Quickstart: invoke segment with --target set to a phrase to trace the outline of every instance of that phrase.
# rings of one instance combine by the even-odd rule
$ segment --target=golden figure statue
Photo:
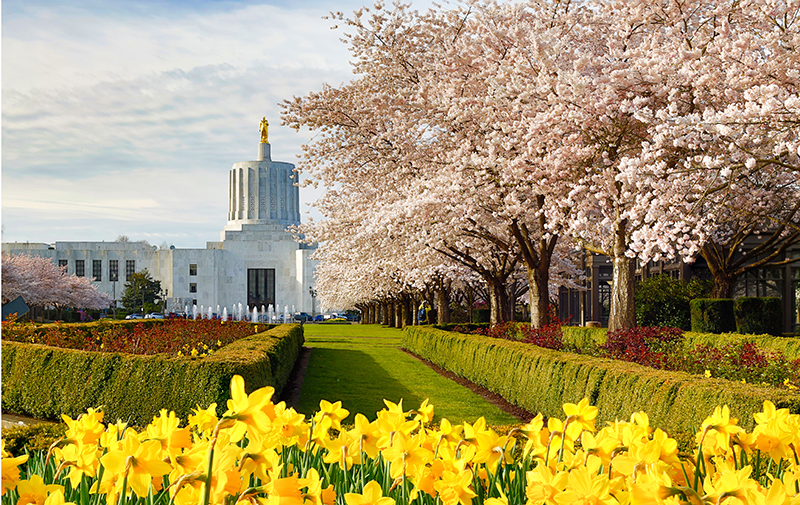
[[[260,127],[259,130],[261,134],[261,143],[268,143],[268,130],[269,124],[265,117],[263,117],[260,123]]]

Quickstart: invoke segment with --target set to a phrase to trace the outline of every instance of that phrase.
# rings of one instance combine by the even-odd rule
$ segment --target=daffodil
[[[439,493],[439,497],[444,505],[454,505],[458,504],[465,505],[471,505],[472,499],[477,496],[471,486],[473,475],[472,471],[466,470],[461,472],[444,471],[440,479],[434,485],[435,490]]]
[[[392,497],[383,497],[383,492],[379,483],[373,480],[367,483],[364,487],[362,493],[346,493],[344,497],[346,505],[394,505],[395,501]]]
[[[300,485],[306,487],[306,492],[304,493],[305,503],[308,505],[334,505],[336,499],[336,495],[333,484],[323,488],[323,482],[317,470],[312,467],[309,470],[304,479],[300,479]]]
[[[52,484],[45,484],[41,476],[34,474],[27,480],[23,480],[19,481],[16,487],[19,497],[16,505],[43,505],[47,498],[48,494],[58,491],[61,492],[63,498],[63,486]]]
[[[154,417],[152,422],[145,428],[147,439],[160,441],[163,450],[166,454],[170,449],[185,448],[192,447],[191,432],[189,428],[178,428],[180,421],[174,412],[168,412],[167,409],[162,409],[158,416]]]
[[[566,423],[574,423],[579,425],[584,430],[595,432],[594,423],[599,411],[597,407],[591,406],[588,398],[584,398],[577,404],[567,403],[563,405],[563,409],[567,417]]]
[[[413,436],[409,436],[402,433],[396,433],[392,441],[392,445],[382,451],[382,455],[385,460],[391,464],[390,469],[390,474],[393,479],[399,478],[403,475],[414,475],[417,471],[419,466],[424,465],[432,459],[432,453],[421,445],[421,440],[422,434],[417,434]]]
[[[724,499],[726,504],[735,505],[746,505],[757,502],[764,497],[759,491],[759,486],[757,482],[750,478],[752,469],[749,465],[739,470],[733,470],[725,471],[718,475],[708,475],[705,480],[702,488],[713,503],[722,503]]]
[[[415,415],[414,420],[419,422],[424,425],[432,421],[434,416],[434,406],[429,403],[429,399],[426,398],[417,410],[411,412]]]
[[[316,440],[320,440],[327,437],[329,429],[341,430],[341,421],[349,415],[349,411],[343,408],[341,401],[331,403],[325,400],[320,400],[320,409],[314,417],[315,431],[312,437]]]
[[[590,504],[597,505],[617,505],[619,502],[609,493],[610,487],[610,483],[606,475],[594,473],[584,466],[573,470],[569,473],[566,489],[556,495],[555,500],[557,504],[562,505]]]
[[[534,469],[526,473],[526,488],[525,492],[529,504],[556,505],[555,497],[566,488],[568,480],[568,472],[557,472],[551,469],[544,464],[540,464]]]
[[[379,452],[377,444],[380,438],[380,431],[376,424],[371,422],[362,414],[356,414],[354,421],[354,428],[348,432],[350,438],[353,442],[349,449],[351,453],[355,451],[366,453],[370,458],[375,459]]]
[[[712,415],[704,420],[701,426],[701,430],[698,434],[699,442],[710,441],[712,445],[708,448],[713,451],[726,452],[730,444],[730,437],[743,431],[737,424],[739,419],[734,418],[730,418],[730,411],[728,405],[721,406],[716,407]]]
[[[270,425],[270,417],[267,412],[271,413],[275,410],[271,403],[271,399],[274,393],[274,388],[270,387],[261,388],[248,395],[245,390],[244,378],[235,374],[230,381],[231,398],[227,402],[227,410],[223,417],[236,421],[231,429],[231,440],[235,443],[242,439],[246,433],[256,436],[264,431]]]
[[[27,461],[29,457],[27,454],[16,457],[7,457],[5,449],[3,446],[3,452],[4,454],[1,460],[2,469],[1,494],[5,494],[7,490],[15,488],[20,480],[20,475],[19,466]]]
[[[106,473],[122,475],[127,478],[128,487],[139,497],[147,496],[152,477],[158,477],[169,473],[171,469],[170,465],[161,460],[161,445],[159,441],[152,440],[144,442],[140,442],[137,436],[130,430],[125,433],[122,446],[119,450],[110,450],[100,460],[106,470]],[[122,489],[123,494],[128,489]]]

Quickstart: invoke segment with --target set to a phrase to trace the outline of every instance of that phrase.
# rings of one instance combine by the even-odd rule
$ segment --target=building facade
[[[562,287],[559,291],[559,316],[562,320],[569,319],[569,324],[582,325],[590,321],[598,321],[603,327],[607,327],[610,312],[613,269],[611,258],[598,254],[585,252],[581,260],[585,274],[584,289],[568,289]],[[800,333],[800,261],[778,266],[752,269],[738,278],[734,289],[733,298],[748,297],[779,297],[783,303],[783,331],[789,333]],[[657,275],[667,275],[675,279],[688,280],[695,278],[704,279],[713,279],[703,257],[698,257],[694,263],[689,264],[679,260],[665,260],[636,265],[634,276],[635,282]],[[796,244],[788,249],[780,260],[800,257],[800,245]],[[750,247],[759,238],[751,237],[744,245]]]
[[[311,312],[315,262],[311,258],[314,248],[297,242],[288,227],[300,224],[299,189],[293,177],[294,164],[272,161],[270,145],[263,135],[256,160],[234,163],[229,175],[229,194],[228,219],[218,242],[207,242],[205,249],[163,249],[140,242],[102,242],[2,243],[3,254],[24,254],[48,257],[60,265],[66,265],[68,273],[92,278],[98,289],[119,301],[130,274],[146,269],[161,285],[168,312],[182,312],[193,305],[208,307],[228,307],[229,311],[240,303],[252,308],[273,305],[280,314],[284,309]]]

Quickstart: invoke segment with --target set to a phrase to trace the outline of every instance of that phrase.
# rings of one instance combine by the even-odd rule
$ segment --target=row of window
[[[108,281],[119,281],[119,260],[108,260]],[[94,281],[102,281],[102,260],[92,260],[92,277]],[[85,260],[75,260],[74,269],[75,275],[81,277],[86,276],[86,264]],[[135,273],[135,260],[125,260],[125,273],[126,279]],[[68,264],[68,260],[62,259],[58,261],[58,267],[65,268]]]
[[[108,272],[109,281],[119,281],[119,260],[109,260],[109,274]],[[102,260],[92,260],[92,276],[94,281],[102,281]],[[75,260],[74,271],[76,276],[86,276],[86,269],[85,260]],[[135,260],[125,260],[125,271],[126,279],[135,273]],[[189,276],[197,276],[197,264],[189,264]],[[67,267],[68,262],[65,258],[58,261],[58,267]],[[190,284],[190,292],[196,292],[196,284]]]

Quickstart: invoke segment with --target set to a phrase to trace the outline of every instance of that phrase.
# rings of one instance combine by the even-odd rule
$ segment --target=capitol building
[[[264,118],[261,124],[261,139],[256,160],[234,163],[229,175],[229,189],[227,223],[221,232],[220,241],[208,242],[204,249],[159,249],[141,242],[104,242],[2,243],[2,254],[24,254],[48,257],[61,266],[66,265],[68,273],[92,278],[98,289],[116,300],[120,300],[128,275],[146,269],[161,285],[167,304],[167,311],[183,312],[186,306],[231,306],[239,304],[255,307],[274,305],[278,312],[285,308],[312,313],[313,303],[311,292],[314,282],[315,261],[310,258],[314,248],[297,242],[287,227],[300,224],[299,189],[293,177],[294,164],[272,160],[267,133],[268,124]]]

